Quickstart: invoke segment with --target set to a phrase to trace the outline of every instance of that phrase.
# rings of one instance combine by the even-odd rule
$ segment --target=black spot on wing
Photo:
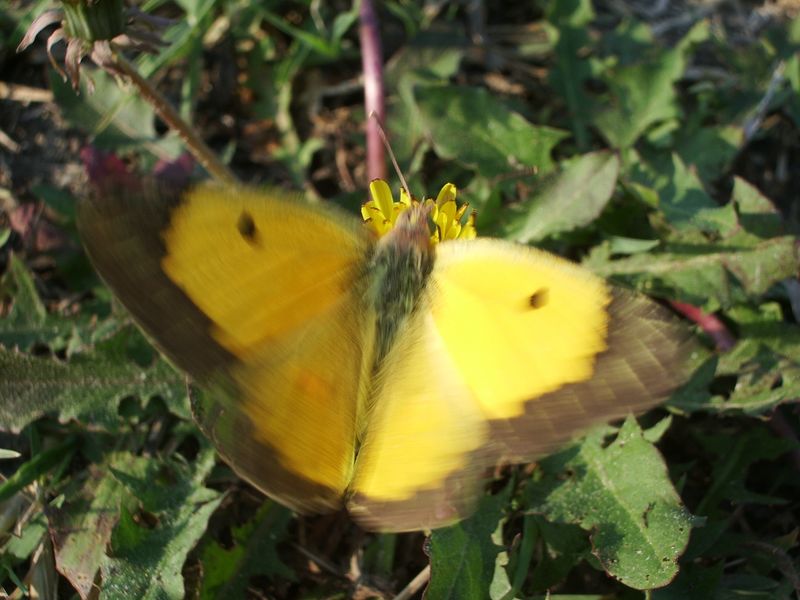
[[[260,237],[258,229],[252,216],[248,211],[242,211],[237,222],[237,228],[244,239],[251,244],[256,244],[260,243]]]
[[[549,297],[549,293],[547,288],[541,288],[532,293],[528,300],[528,303],[531,308],[536,309],[544,307],[548,303]]]

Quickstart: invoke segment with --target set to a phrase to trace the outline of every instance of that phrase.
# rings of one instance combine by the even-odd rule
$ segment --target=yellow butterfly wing
[[[84,244],[98,271],[134,317],[170,359],[208,390],[195,395],[193,404],[199,424],[238,473],[266,493],[301,512],[337,509],[351,476],[365,377],[371,364],[372,322],[364,297],[364,271],[374,244],[360,223],[330,210],[321,211],[279,194],[243,189],[201,186],[178,197],[147,183],[143,192],[132,196],[123,192],[86,201],[79,207],[79,224]]]
[[[645,298],[612,290],[605,282],[576,265],[539,250],[489,239],[438,244],[436,261],[419,308],[380,368],[367,435],[358,456],[350,504],[355,517],[372,529],[401,530],[444,525],[468,513],[477,493],[479,472],[500,458],[528,460],[551,450],[593,422],[611,419],[660,403],[682,378],[678,367],[686,347],[686,336],[671,322],[667,311]]]

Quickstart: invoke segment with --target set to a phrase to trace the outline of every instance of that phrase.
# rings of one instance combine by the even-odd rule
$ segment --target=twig
[[[769,108],[770,103],[784,81],[785,61],[781,60],[774,69],[767,90],[754,110],[753,115],[748,118],[743,126],[743,145],[750,141],[760,127]]]
[[[377,124],[369,115],[376,114],[380,122],[384,121],[385,113],[382,56],[381,43],[377,17],[371,0],[362,0],[359,13],[360,26],[359,31],[361,45],[364,82],[366,125],[366,146],[367,176],[370,181],[376,179],[386,177],[386,164],[384,150],[380,137]]]
[[[424,585],[430,580],[430,575],[431,569],[430,565],[428,565],[417,574],[405,587],[401,592],[396,595],[393,600],[409,600]]]
[[[7,134],[4,131],[0,130],[0,146],[4,147],[11,152],[15,154],[20,151],[20,145]]]
[[[16,84],[9,84],[4,82],[0,82],[0,99],[5,99],[24,103],[37,102],[51,102],[53,99],[53,94],[51,90]]]
[[[721,320],[714,315],[706,313],[699,308],[690,304],[676,301],[669,302],[673,308],[697,324],[715,343],[717,350],[724,352],[730,350],[736,344],[736,340]]]
[[[183,120],[175,109],[148,80],[140,75],[134,65],[127,61],[115,47],[113,51],[113,64],[104,66],[116,70],[129,80],[136,87],[143,98],[152,105],[156,112],[163,121],[181,137],[190,152],[212,177],[222,182],[229,183],[237,183],[237,178],[233,173],[216,155],[197,134],[195,130]]]

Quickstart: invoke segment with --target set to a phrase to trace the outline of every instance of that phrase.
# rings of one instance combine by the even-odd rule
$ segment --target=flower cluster
[[[476,215],[473,211],[465,220],[463,218],[468,208],[466,203],[458,207],[456,202],[457,188],[451,183],[447,183],[441,189],[435,200],[430,198],[423,201],[422,205],[429,206],[433,229],[430,240],[434,243],[442,241],[458,239],[473,239],[477,235],[474,223]],[[361,210],[364,221],[380,237],[392,230],[399,215],[412,206],[421,203],[412,198],[405,189],[401,189],[399,201],[395,201],[388,184],[383,179],[376,179],[370,183],[370,193],[372,198],[363,205]]]

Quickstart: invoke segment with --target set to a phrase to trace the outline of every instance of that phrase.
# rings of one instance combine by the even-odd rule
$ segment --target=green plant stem
[[[185,121],[181,117],[175,109],[148,80],[140,75],[134,65],[124,58],[115,47],[113,51],[114,68],[120,73],[129,79],[138,89],[142,97],[151,104],[158,115],[168,126],[180,136],[191,153],[213,178],[224,183],[238,183],[237,177],[216,155],[197,134],[195,130]]]

